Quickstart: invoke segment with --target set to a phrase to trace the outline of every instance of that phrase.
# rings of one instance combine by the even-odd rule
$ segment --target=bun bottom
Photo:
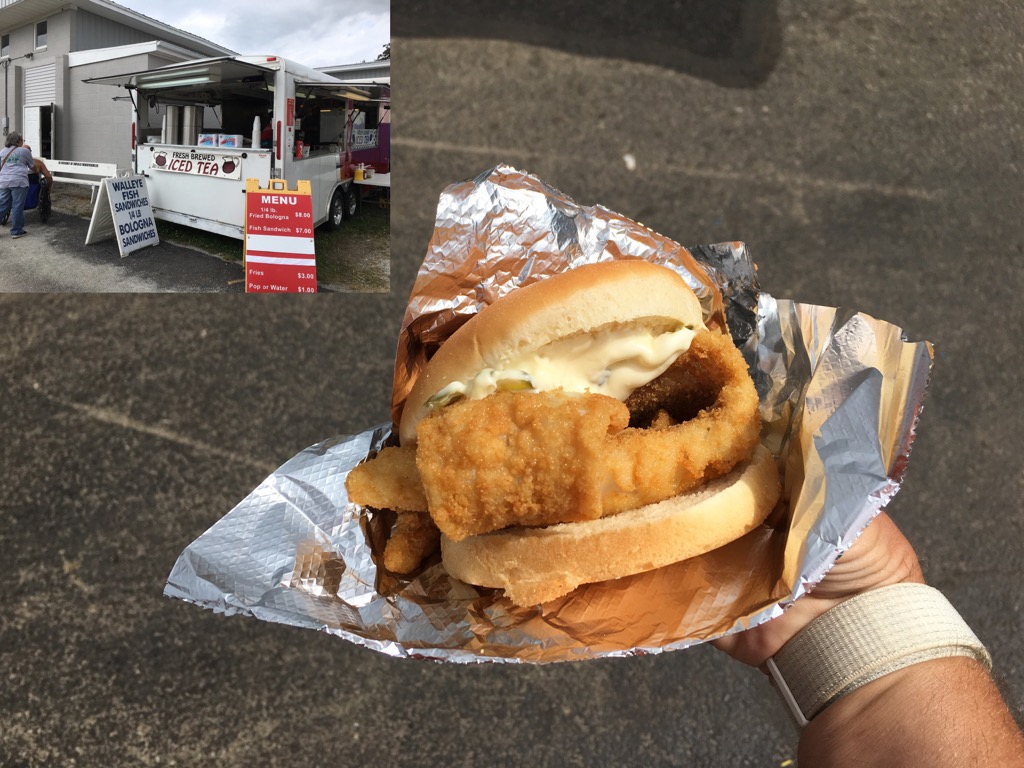
[[[515,528],[467,538],[457,542],[441,536],[442,561],[449,574],[462,581],[479,586],[502,588],[513,603],[523,606],[539,604],[567,594],[580,585],[629,576],[700,555],[731,542],[760,525],[776,505],[781,493],[779,474],[771,452],[759,445],[751,459],[728,473],[694,491],[660,502],[595,520],[561,524],[540,528]]]

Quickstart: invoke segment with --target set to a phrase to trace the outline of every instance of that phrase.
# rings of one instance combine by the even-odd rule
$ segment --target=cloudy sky
[[[249,55],[274,54],[314,67],[374,61],[390,40],[390,0],[288,0],[282,3],[258,0],[113,0],[121,5],[240,53]]]

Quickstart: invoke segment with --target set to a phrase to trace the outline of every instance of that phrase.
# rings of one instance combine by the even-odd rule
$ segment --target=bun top
[[[449,385],[461,389],[474,380],[481,371],[519,367],[516,363],[548,344],[582,334],[605,330],[614,334],[640,332],[651,336],[704,327],[701,305],[695,294],[674,270],[642,260],[618,260],[581,266],[517,289],[484,308],[448,337],[428,363],[410,392],[402,412],[399,433],[403,445],[416,442],[416,425],[430,412],[426,403]],[[643,363],[654,371],[647,381],[661,374],[646,358]],[[677,349],[666,365],[688,346],[688,336],[681,349]]]

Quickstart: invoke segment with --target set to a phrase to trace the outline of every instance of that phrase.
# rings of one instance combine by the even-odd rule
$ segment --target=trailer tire
[[[328,216],[323,228],[329,231],[336,231],[341,227],[342,223],[345,218],[345,202],[343,189],[339,188],[333,194],[328,210]]]
[[[344,205],[343,210],[345,220],[353,219],[357,214],[359,209],[359,198],[357,189],[355,185],[351,184],[343,193],[344,197]]]

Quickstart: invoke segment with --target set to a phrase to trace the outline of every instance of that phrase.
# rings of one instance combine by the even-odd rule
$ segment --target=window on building
[[[1,36],[0,37],[0,58],[10,56],[10,35],[6,34]]]
[[[36,48],[44,48],[47,44],[47,21],[43,21],[36,24]]]

